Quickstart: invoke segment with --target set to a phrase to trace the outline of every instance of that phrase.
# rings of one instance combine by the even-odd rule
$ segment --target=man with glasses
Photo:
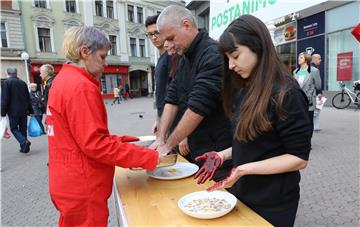
[[[155,98],[157,113],[157,117],[152,128],[152,133],[156,134],[159,127],[159,120],[162,114],[164,108],[165,102],[164,102],[166,95],[167,91],[167,87],[171,80],[171,77],[169,76],[170,64],[170,57],[166,51],[164,44],[164,39],[160,35],[157,29],[156,23],[158,15],[150,16],[145,20],[146,31],[146,35],[150,40],[154,46],[159,50],[160,56],[157,62],[155,69]]]

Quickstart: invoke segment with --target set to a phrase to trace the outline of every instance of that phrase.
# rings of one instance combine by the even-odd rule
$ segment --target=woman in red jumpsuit
[[[47,127],[49,150],[49,187],[51,199],[60,213],[59,226],[107,226],[108,213],[107,200],[111,194],[115,166],[128,167],[140,167],[150,170],[155,168],[160,157],[157,151],[137,146],[126,142],[137,140],[136,137],[126,136],[120,137],[109,134],[106,110],[100,92],[99,79],[103,71],[106,57],[111,45],[106,36],[94,27],[81,26],[71,28],[65,32],[63,46],[65,57],[69,62],[63,66],[53,83],[49,96],[47,114]]]

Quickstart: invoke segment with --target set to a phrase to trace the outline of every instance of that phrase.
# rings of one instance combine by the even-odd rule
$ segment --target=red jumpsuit
[[[53,82],[48,101],[47,122],[47,127],[49,151],[49,187],[51,199],[60,213],[59,226],[107,226],[108,213],[107,200],[111,194],[112,190],[114,171],[115,165],[127,168],[134,167],[140,167],[151,170],[156,167],[159,154],[155,151],[124,142],[134,139],[131,137],[110,135],[107,126],[107,113],[100,92],[99,82],[90,74],[81,67],[65,64]]]

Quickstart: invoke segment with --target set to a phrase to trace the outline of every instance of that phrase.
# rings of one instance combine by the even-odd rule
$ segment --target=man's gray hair
[[[193,26],[197,29],[197,25],[196,20],[191,11],[184,7],[175,5],[172,5],[167,7],[162,11],[157,20],[157,27],[159,31],[164,24],[168,24],[176,26],[180,26],[182,21],[185,19],[190,21]]]
[[[17,76],[17,69],[14,67],[10,67],[8,68],[7,69],[7,74],[11,76]]]

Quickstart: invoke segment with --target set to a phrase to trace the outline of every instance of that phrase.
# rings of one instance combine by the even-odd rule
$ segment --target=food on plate
[[[231,204],[224,199],[217,198],[211,197],[213,198],[205,197],[207,198],[195,199],[194,199],[185,204],[184,207],[187,210],[191,212],[200,213],[206,213],[219,212],[227,210],[231,208]]]
[[[173,173],[177,172],[177,170],[173,168],[172,168],[168,170],[169,173]]]

